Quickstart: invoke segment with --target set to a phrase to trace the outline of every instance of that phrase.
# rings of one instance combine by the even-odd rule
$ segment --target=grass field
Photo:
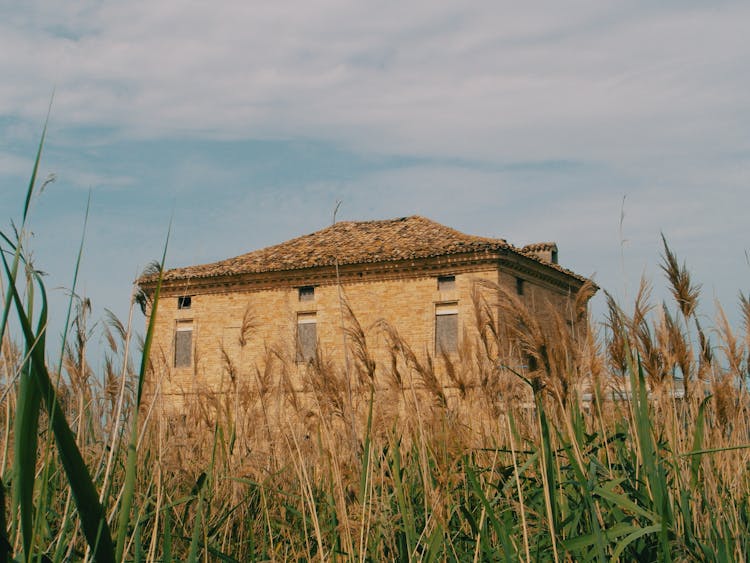
[[[149,398],[151,327],[140,343],[127,322],[109,316],[103,324],[108,345],[103,373],[93,373],[86,355],[90,306],[84,298],[71,297],[65,343],[47,339],[47,301],[41,277],[25,262],[29,203],[37,187],[35,167],[16,229],[2,235],[2,317],[0,321],[0,561],[286,561],[290,560],[561,561],[750,561],[749,446],[747,379],[750,368],[750,300],[740,296],[742,334],[735,334],[719,308],[715,326],[703,327],[696,312],[701,293],[664,241],[663,270],[674,297],[672,304],[653,306],[645,281],[633,304],[619,304],[608,297],[608,316],[601,327],[589,321],[584,305],[592,288],[585,286],[578,302],[576,329],[550,311],[551,323],[539,324],[523,305],[496,287],[491,299],[476,303],[476,342],[464,342],[458,359],[422,361],[396,334],[390,334],[392,366],[373,366],[361,328],[352,317],[348,322],[357,403],[348,403],[342,370],[321,360],[308,367],[313,397],[298,397],[284,385],[283,364],[258,365],[255,381],[223,399],[197,396],[177,420],[164,418]],[[435,374],[447,369],[450,392]],[[158,291],[152,305],[152,318],[158,314]],[[614,387],[621,400],[610,400]]]

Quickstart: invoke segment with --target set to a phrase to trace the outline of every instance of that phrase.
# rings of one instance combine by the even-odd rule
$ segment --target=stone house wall
[[[381,371],[390,361],[387,338],[379,323],[384,321],[394,327],[421,360],[435,353],[436,306],[456,303],[459,339],[476,335],[472,295],[476,282],[482,280],[499,284],[510,293],[517,293],[520,274],[502,269],[495,264],[478,264],[455,273],[455,289],[439,292],[437,276],[451,274],[450,270],[429,270],[358,279],[350,274],[339,285],[330,279],[314,282],[314,300],[300,301],[299,280],[258,289],[238,287],[234,288],[191,291],[189,287],[166,288],[160,300],[151,358],[160,366],[159,393],[167,403],[179,401],[180,396],[206,392],[215,393],[227,392],[235,383],[255,382],[256,369],[261,371],[272,356],[278,364],[285,364],[295,387],[304,388],[301,373],[307,365],[297,361],[295,350],[298,315],[315,313],[317,338],[323,357],[339,369],[344,365],[342,322],[339,288],[366,334],[369,351]],[[560,288],[528,276],[524,278],[521,299],[531,311],[543,312],[545,303],[552,303],[564,316],[573,297]],[[190,367],[175,367],[175,335],[178,325],[192,327],[192,361]],[[178,300],[181,295],[190,295],[190,308],[178,308]]]

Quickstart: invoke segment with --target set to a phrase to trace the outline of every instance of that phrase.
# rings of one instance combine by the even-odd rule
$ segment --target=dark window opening
[[[313,286],[305,286],[298,289],[298,293],[299,301],[314,301],[315,289]]]
[[[435,323],[435,351],[437,355],[457,352],[458,346],[458,317],[457,304],[454,303],[450,304],[444,304],[436,306]]]
[[[316,317],[315,313],[303,313],[298,315],[297,321],[296,354],[296,362],[308,362],[314,359],[316,354],[317,344]]]
[[[535,356],[531,355],[527,355],[527,368],[529,372],[533,372],[537,370],[538,368],[538,362]]]
[[[193,330],[192,323],[178,323],[176,327],[175,336],[174,363],[174,368],[180,368],[191,367],[192,363],[192,334]]]
[[[553,264],[558,264],[558,252],[557,250],[553,250],[551,253],[551,260]]]
[[[177,298],[178,300],[178,309],[190,309],[191,307],[191,303],[192,301],[191,296],[182,296]]]
[[[441,276],[437,278],[438,288],[439,291],[450,291],[455,290],[455,276]]]
[[[516,278],[516,290],[518,295],[524,295],[524,280],[521,278]]]

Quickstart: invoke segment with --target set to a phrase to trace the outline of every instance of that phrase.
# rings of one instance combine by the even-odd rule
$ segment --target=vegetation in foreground
[[[750,561],[749,438],[746,382],[750,367],[750,300],[740,296],[744,334],[736,337],[720,309],[716,329],[704,330],[697,314],[699,290],[664,242],[663,267],[676,304],[652,307],[645,282],[630,312],[608,298],[609,315],[601,336],[591,328],[581,306],[575,331],[552,310],[544,324],[500,288],[488,288],[476,298],[475,338],[465,339],[458,359],[422,360],[386,326],[393,357],[389,366],[374,366],[362,330],[351,316],[346,329],[354,360],[350,375],[360,401],[349,401],[343,371],[320,358],[307,368],[308,389],[300,394],[285,384],[284,352],[272,350],[251,385],[238,382],[229,397],[195,396],[177,417],[168,417],[155,408],[158,391],[144,385],[161,367],[149,364],[150,326],[142,345],[134,344],[130,325],[111,316],[101,325],[109,344],[103,373],[92,373],[86,354],[89,303],[72,293],[63,345],[47,337],[46,291],[25,247],[29,206],[34,195],[41,145],[18,228],[2,235],[2,316],[0,320],[0,561],[284,561],[288,560],[633,561]],[[153,317],[158,314],[158,291],[151,305]]]

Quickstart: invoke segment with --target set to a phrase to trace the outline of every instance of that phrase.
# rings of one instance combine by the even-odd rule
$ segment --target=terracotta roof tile
[[[168,270],[164,276],[164,280],[175,280],[294,270],[333,265],[338,258],[339,265],[372,263],[425,258],[472,252],[490,252],[506,249],[536,260],[533,255],[525,253],[501,239],[474,236],[465,234],[420,216],[412,216],[397,219],[355,222],[351,221],[341,222],[316,232],[295,238],[279,244],[213,263]],[[584,279],[563,268],[542,262],[579,279]],[[144,276],[139,282],[153,281],[153,276]]]

